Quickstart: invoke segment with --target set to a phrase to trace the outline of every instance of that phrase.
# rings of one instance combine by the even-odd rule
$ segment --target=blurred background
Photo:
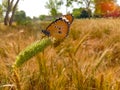
[[[119,17],[120,15],[120,1],[118,0],[39,0],[41,1],[36,0],[32,1],[24,0],[0,0],[0,22],[3,22],[7,24],[7,22],[12,23],[13,21],[17,21],[17,23],[24,22],[25,24],[24,20],[30,22],[32,20],[52,20],[50,19],[58,17],[64,14],[71,13],[72,13],[75,18],[93,18],[110,17]],[[6,21],[9,19],[7,19],[9,16],[10,21]],[[18,20],[18,18],[15,17],[19,17],[20,20]],[[6,20],[3,18],[6,17]]]
[[[120,90],[120,5],[120,0],[0,0],[0,90]],[[67,37],[56,46],[56,47],[52,45],[47,47],[43,52],[39,53],[24,63],[21,67],[17,68],[16,72],[14,74],[12,66],[16,60],[16,56],[28,46],[37,41],[37,40],[41,40],[45,37],[41,30],[45,30],[48,25],[57,18],[58,18],[65,14],[69,14],[70,12],[74,16],[74,20],[70,27],[70,29]]]

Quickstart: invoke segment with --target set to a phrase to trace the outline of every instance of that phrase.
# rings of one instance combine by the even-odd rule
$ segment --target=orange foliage
[[[116,10],[117,6],[115,3],[116,2],[110,1],[103,1],[96,3],[95,9],[96,8],[95,12],[98,14],[103,15],[114,12]]]
[[[105,14],[104,17],[120,17],[120,6],[117,6],[115,10],[110,13]]]
[[[116,4],[113,2],[102,2],[100,3],[102,12],[105,13],[114,11],[116,8]]]

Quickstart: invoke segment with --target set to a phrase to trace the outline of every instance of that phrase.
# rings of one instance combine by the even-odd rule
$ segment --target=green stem
[[[19,54],[16,58],[16,60],[14,64],[13,63],[13,68],[18,67],[19,67],[24,63],[34,56],[38,53],[43,51],[46,47],[52,44],[52,42],[50,38],[47,38],[37,41],[26,48],[24,48],[26,49],[19,53]]]

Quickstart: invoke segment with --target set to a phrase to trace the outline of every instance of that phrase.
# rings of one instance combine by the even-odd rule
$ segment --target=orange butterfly
[[[74,18],[73,17],[71,14],[67,14],[69,15],[64,15],[58,19],[57,19],[50,24],[46,29],[47,30],[42,30],[42,31],[45,35],[55,37],[57,39],[62,39],[66,37],[68,35],[70,26],[73,21]]]

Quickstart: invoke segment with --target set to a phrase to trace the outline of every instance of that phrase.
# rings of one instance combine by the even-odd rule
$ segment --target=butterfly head
[[[46,30],[42,30],[42,34],[43,33],[48,36],[50,36],[50,32]]]

